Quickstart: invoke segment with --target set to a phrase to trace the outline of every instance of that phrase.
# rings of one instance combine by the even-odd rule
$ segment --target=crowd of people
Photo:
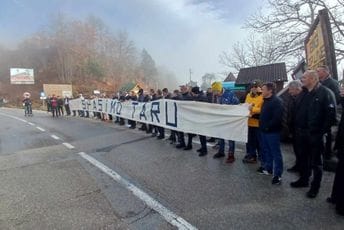
[[[55,96],[54,93],[51,97],[50,94],[46,99],[47,111],[52,113],[53,118],[54,117],[65,116],[63,115],[70,116],[71,114],[70,108],[69,106],[69,102],[70,98],[67,96],[66,96],[63,98],[59,96]]]
[[[292,99],[288,106],[288,126],[292,135],[292,140],[295,157],[295,165],[286,170],[290,172],[299,174],[299,179],[289,184],[293,188],[309,187],[306,197],[315,198],[320,190],[323,168],[323,158],[329,159],[335,149],[339,160],[332,195],[326,200],[336,205],[339,214],[344,215],[344,146],[343,113],[340,120],[334,148],[332,146],[332,127],[337,125],[336,116],[336,106],[344,106],[344,90],[340,88],[338,82],[330,76],[328,66],[322,66],[314,70],[307,70],[300,80],[289,82],[288,91]],[[285,106],[283,101],[276,95],[276,85],[270,82],[262,83],[255,81],[250,86],[250,90],[242,102],[249,104],[250,115],[248,121],[248,141],[246,145],[246,154],[241,162],[251,164],[259,164],[258,173],[272,176],[272,185],[281,185],[283,170],[283,159],[280,144],[280,133],[282,129],[283,115]],[[175,90],[171,93],[167,88],[156,91],[152,89],[147,93],[140,89],[138,93],[132,92],[128,94],[120,93],[112,98],[122,101],[130,100],[132,101],[145,102],[163,99],[181,100],[232,105],[240,104],[240,100],[233,91],[223,88],[221,82],[214,82],[205,93],[198,87],[189,87],[185,85],[181,85],[179,90]],[[228,151],[226,162],[230,164],[235,161],[235,142],[231,140],[216,139],[199,135],[201,146],[197,151],[200,157],[208,155],[207,142],[216,142],[217,152],[212,158],[225,158],[225,143],[228,143]],[[193,149],[192,140],[197,135],[190,133],[186,134],[176,131],[170,131],[169,141],[178,149],[186,151]],[[127,120],[129,129],[135,129],[138,125],[140,130],[150,134],[158,139],[165,139],[165,128],[137,122],[133,120]],[[120,125],[125,125],[125,120],[120,117],[112,117],[111,115],[94,112],[93,117],[105,120],[112,120]],[[90,113],[86,111],[72,111],[74,116],[90,117]],[[63,105],[63,101],[54,103]]]

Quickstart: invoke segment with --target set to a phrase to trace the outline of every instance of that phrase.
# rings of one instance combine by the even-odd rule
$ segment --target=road
[[[307,189],[291,189],[289,183],[298,177],[294,174],[284,172],[282,185],[278,186],[271,185],[271,177],[256,174],[257,165],[248,165],[241,162],[244,152],[244,144],[237,144],[236,162],[230,165],[225,163],[224,159],[216,160],[211,157],[217,151],[210,147],[208,156],[199,158],[195,149],[199,147],[196,142],[192,151],[177,150],[166,140],[158,140],[138,130],[133,130],[107,122],[77,117],[67,117],[53,118],[45,112],[34,111],[34,117],[24,117],[23,110],[0,108],[0,229],[232,229],[344,229],[344,218],[336,215],[333,206],[325,202],[326,198],[330,193],[334,175],[325,171],[321,191],[316,199],[309,199],[304,196]],[[289,145],[282,145],[285,169],[293,164],[293,154]]]

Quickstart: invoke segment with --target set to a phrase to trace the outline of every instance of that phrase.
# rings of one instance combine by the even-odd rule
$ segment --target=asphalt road
[[[237,143],[236,162],[230,165],[225,163],[224,159],[216,160],[211,157],[217,151],[210,147],[208,156],[199,158],[196,149],[200,147],[195,142],[193,151],[178,150],[166,140],[158,140],[138,130],[131,130],[126,127],[91,119],[72,117],[53,118],[45,112],[34,111],[34,117],[24,117],[23,110],[0,108],[0,229],[232,229],[344,229],[344,218],[335,214],[334,207],[324,201],[330,193],[334,175],[325,171],[321,189],[317,199],[309,199],[304,196],[307,189],[291,189],[289,183],[298,177],[294,174],[284,172],[282,185],[277,186],[271,185],[271,177],[256,174],[257,165],[246,165],[241,162],[244,152],[244,144]],[[285,169],[293,165],[293,156],[290,145],[282,145]]]

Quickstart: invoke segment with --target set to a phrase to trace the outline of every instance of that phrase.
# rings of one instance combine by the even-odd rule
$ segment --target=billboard
[[[10,80],[11,84],[34,84],[34,73],[33,69],[15,68],[10,68]]]
[[[331,27],[327,9],[319,10],[319,13],[310,30],[305,40],[306,60],[308,68],[314,70],[318,67],[323,65],[327,65],[329,67],[331,74],[333,78],[338,79],[335,53]]]
[[[53,95],[62,97],[69,96],[67,97],[72,97],[72,85],[70,84],[43,84],[43,90],[46,96],[51,96]]]

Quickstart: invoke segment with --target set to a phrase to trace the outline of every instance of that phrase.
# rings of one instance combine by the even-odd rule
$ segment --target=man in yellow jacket
[[[260,138],[259,131],[259,117],[261,110],[261,109],[263,102],[263,98],[261,94],[261,90],[260,86],[258,82],[253,82],[251,86],[250,92],[246,95],[245,103],[250,104],[250,117],[248,120],[248,141],[246,145],[246,151],[247,153],[243,160],[244,163],[256,163],[257,161],[257,156],[259,153]]]

